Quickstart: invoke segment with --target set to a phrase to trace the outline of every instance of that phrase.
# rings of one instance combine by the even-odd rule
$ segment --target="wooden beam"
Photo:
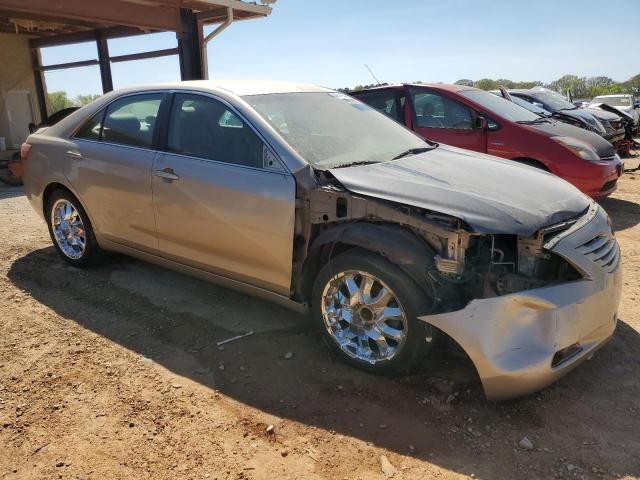
[[[25,20],[30,20],[36,23],[40,22],[56,24],[73,25],[87,28],[88,30],[96,27],[88,22],[80,20],[70,19],[67,18],[63,20],[50,14],[46,14],[45,12],[31,12],[28,14],[28,18],[25,18],[25,13],[16,10],[6,9],[0,3],[0,16],[8,19]]]
[[[238,0],[197,0],[193,3],[201,4],[201,10],[206,10],[219,7],[231,7],[235,10],[248,12],[256,14],[258,16],[267,16],[272,12],[272,8],[264,5],[258,5],[254,3],[248,3]]]
[[[179,54],[179,49],[176,47],[167,49],[131,54],[110,57],[110,61],[114,63],[145,59],[154,58]]]
[[[107,38],[104,38],[101,31],[96,31],[96,44],[97,48],[99,65],[100,69],[101,81],[103,92],[105,94],[113,90],[113,83]]]
[[[40,48],[73,44],[94,41],[96,37],[96,30],[73,33],[69,34],[55,35],[37,39],[30,40],[30,46],[33,48]],[[135,28],[129,27],[110,27],[112,28],[100,29],[101,34],[103,38],[107,39],[125,37],[144,34],[149,32]]]
[[[29,19],[29,15],[40,15],[44,14],[57,18],[61,22],[65,19],[79,20],[99,25],[120,25],[162,31],[178,31],[180,27],[179,11],[177,8],[142,5],[121,0],[97,1],[75,0],[1,0],[4,8],[20,12],[23,18]]]
[[[44,74],[41,68],[41,58],[39,49],[35,48],[31,48],[30,51],[31,61],[38,104],[42,123],[48,119],[47,101],[45,93],[45,85]]]
[[[98,60],[93,59],[91,60],[87,60],[57,64],[48,65],[40,67],[40,70],[44,72],[56,70],[61,70],[65,69],[83,67],[90,66],[94,66],[99,64]]]

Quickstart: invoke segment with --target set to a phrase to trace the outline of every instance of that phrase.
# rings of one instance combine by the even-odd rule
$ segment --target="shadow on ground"
[[[590,475],[592,464],[606,472],[634,475],[639,473],[637,432],[640,427],[637,399],[640,393],[640,373],[637,367],[640,335],[622,321],[612,342],[575,372],[538,395],[500,404],[486,403],[473,368],[463,355],[445,347],[425,362],[420,372],[403,378],[376,377],[345,366],[328,353],[308,319],[266,302],[132,260],[117,258],[114,263],[83,272],[60,263],[52,247],[30,253],[14,262],[8,274],[10,280],[43,304],[88,329],[181,375],[264,412],[365,441],[407,455],[411,444],[414,448],[413,456],[451,470],[484,478],[549,478],[564,470],[566,461]],[[253,328],[257,333],[219,349],[214,343]],[[517,449],[516,443],[526,434],[539,448],[531,453]],[[616,445],[614,453],[600,451],[602,445]],[[283,358],[286,352],[295,353],[290,361]]]
[[[609,197],[599,201],[600,205],[606,210],[612,220],[615,230],[625,230],[634,227],[640,223],[640,205],[637,203],[616,198]]]
[[[4,199],[13,198],[24,195],[25,193],[23,186],[8,186],[1,182],[0,183],[0,199]]]

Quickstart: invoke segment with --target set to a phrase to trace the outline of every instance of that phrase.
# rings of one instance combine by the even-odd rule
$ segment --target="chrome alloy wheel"
[[[322,296],[321,311],[325,327],[333,339],[344,352],[354,358],[371,364],[392,359],[401,349],[406,339],[408,331],[408,322],[404,311],[399,301],[391,289],[375,276],[362,271],[345,271],[332,278],[325,287]]]
[[[57,245],[65,255],[71,259],[76,260],[82,257],[85,251],[86,239],[86,234],[84,225],[81,217],[75,206],[67,200],[60,199],[55,202],[51,211],[51,224]]]

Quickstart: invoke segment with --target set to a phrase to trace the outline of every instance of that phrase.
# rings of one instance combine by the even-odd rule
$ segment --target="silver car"
[[[92,265],[104,250],[117,251],[258,295],[302,311],[311,310],[325,341],[348,363],[369,371],[390,374],[406,372],[432,348],[438,336],[450,336],[466,351],[476,367],[488,399],[505,399],[538,390],[568,372],[599,349],[614,334],[621,284],[620,251],[606,212],[568,183],[548,173],[500,159],[423,140],[399,124],[353,98],[333,90],[305,85],[264,82],[188,82],[128,89],[110,93],[56,124],[33,133],[22,148],[26,192],[34,208],[47,222],[53,243],[62,259],[78,268]]]

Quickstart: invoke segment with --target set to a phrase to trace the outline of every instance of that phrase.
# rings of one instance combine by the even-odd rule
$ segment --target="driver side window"
[[[472,114],[469,108],[445,96],[432,91],[425,91],[415,90],[411,92],[415,110],[416,118],[418,127],[463,130],[471,130],[473,127]]]

